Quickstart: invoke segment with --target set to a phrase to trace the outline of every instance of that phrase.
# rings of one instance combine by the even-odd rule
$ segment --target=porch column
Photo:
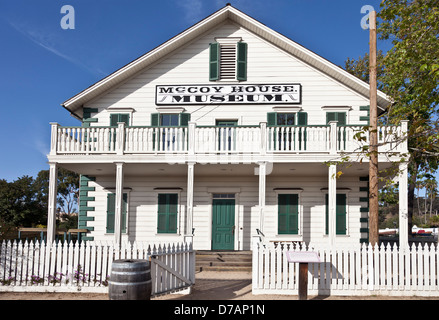
[[[57,193],[57,184],[58,168],[57,163],[49,163],[49,182],[48,205],[48,209],[47,232],[47,244],[52,245],[55,239],[56,225],[56,215]]]
[[[336,227],[336,165],[330,165],[329,169],[328,184],[328,230],[329,244],[331,248],[335,247]]]
[[[266,202],[266,167],[267,163],[265,162],[259,162],[259,220],[260,218],[259,225],[259,229],[262,233],[263,232],[264,226],[264,214]]]
[[[190,162],[188,163],[187,186],[187,201],[186,220],[185,241],[188,242],[192,242],[193,232],[192,233],[193,223],[193,204],[194,182],[194,167],[195,163],[194,162]]]
[[[408,248],[408,232],[409,234],[408,225],[408,163],[400,163],[399,166],[399,245],[401,249]]]
[[[115,242],[117,245],[121,245],[122,233],[122,224],[123,202],[123,183],[124,177],[123,168],[124,162],[115,163],[116,167],[116,187],[115,194],[116,192],[115,199],[115,217],[114,228]]]

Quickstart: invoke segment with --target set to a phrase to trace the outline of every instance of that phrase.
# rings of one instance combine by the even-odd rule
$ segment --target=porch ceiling
[[[187,176],[187,164],[156,164],[130,163],[124,165],[124,172],[125,176]],[[328,176],[328,165],[321,163],[275,163],[273,166],[267,165],[267,174],[273,176]],[[253,163],[249,164],[195,164],[195,176],[250,176],[257,175],[258,164]],[[64,163],[59,166],[83,175],[96,176],[116,176],[116,166],[112,163],[91,163],[87,164],[69,163]],[[341,170],[345,176],[367,176],[369,168],[367,163],[353,163],[349,165],[338,166],[337,170]],[[379,163],[379,170],[390,168],[391,163]]]

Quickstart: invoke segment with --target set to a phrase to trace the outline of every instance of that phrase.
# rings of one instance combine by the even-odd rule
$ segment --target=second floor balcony
[[[255,126],[233,126],[229,127],[209,126],[199,126],[195,123],[191,123],[186,127],[176,127],[126,126],[124,122],[112,127],[64,127],[52,122],[50,156],[73,155],[132,155],[147,154],[152,155],[167,154],[204,155],[208,154],[223,155],[244,155],[248,154],[259,155],[280,155],[313,154],[328,155],[334,157],[333,155],[361,153],[369,143],[369,134],[363,125],[337,125],[337,122],[331,122],[327,125],[287,126],[267,126],[266,122]],[[407,144],[404,138],[407,130],[407,122],[403,121],[400,126],[378,126],[378,136],[379,152],[396,154],[407,152]]]

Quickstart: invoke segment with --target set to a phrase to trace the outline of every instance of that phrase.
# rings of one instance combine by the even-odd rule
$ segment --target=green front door
[[[234,238],[235,216],[235,199],[213,199],[212,211],[212,250],[234,250]]]

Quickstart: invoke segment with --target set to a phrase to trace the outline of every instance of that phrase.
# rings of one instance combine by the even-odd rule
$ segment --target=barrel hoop
[[[151,282],[151,280],[147,280],[149,281],[139,282],[133,282],[135,283],[127,282],[117,282],[109,281],[109,284],[113,285],[124,286],[128,286],[139,285],[150,284]]]
[[[116,271],[112,270],[111,274],[129,275],[146,274],[150,273],[150,270],[140,271]]]

